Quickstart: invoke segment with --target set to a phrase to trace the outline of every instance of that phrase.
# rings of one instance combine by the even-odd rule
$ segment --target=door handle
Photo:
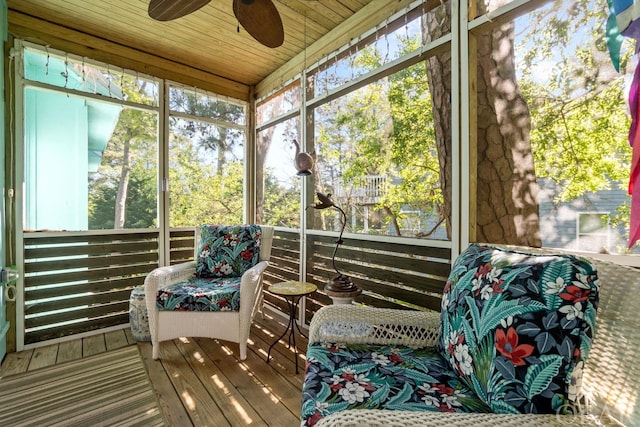
[[[0,284],[3,283],[9,283],[14,281],[18,279],[19,275],[17,271],[16,270],[12,268],[3,267],[1,268],[0,269]]]

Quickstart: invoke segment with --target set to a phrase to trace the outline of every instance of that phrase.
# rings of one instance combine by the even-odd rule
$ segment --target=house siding
[[[617,209],[624,204],[628,204],[630,200],[626,190],[614,188],[607,190],[586,193],[577,199],[569,202],[555,203],[554,199],[560,191],[560,187],[551,180],[538,180],[540,186],[539,199],[540,229],[543,247],[558,248],[606,253],[619,253],[625,251],[627,244],[627,233],[623,225],[610,228],[608,238],[584,238],[578,239],[578,218],[580,213],[607,213],[614,217],[617,213]],[[632,253],[640,253],[636,248]],[[613,188],[616,183],[612,183]]]

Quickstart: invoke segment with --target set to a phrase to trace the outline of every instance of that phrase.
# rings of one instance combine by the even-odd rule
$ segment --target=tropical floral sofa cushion
[[[313,426],[321,419],[335,412],[351,409],[376,409],[450,412],[490,412],[489,408],[463,383],[459,381],[456,373],[435,349],[366,345],[342,345],[322,343],[312,343],[308,346],[301,415],[303,426]]]
[[[536,255],[473,244],[456,259],[446,285],[442,303],[441,326],[439,350],[458,374],[461,382],[473,390],[495,413],[562,413],[572,410],[577,397],[583,367],[591,345],[598,302],[598,281],[596,271],[588,261],[571,255]]]
[[[215,225],[202,225],[200,229],[200,241],[198,249],[196,264],[196,276],[203,278],[212,277],[239,277],[249,269],[256,265],[259,261],[261,229],[259,225],[237,225],[233,226]]]
[[[192,277],[187,282],[183,282],[172,285],[157,291],[156,300],[156,306],[161,310],[192,311],[238,311],[240,303],[240,277],[220,278],[206,278]]]

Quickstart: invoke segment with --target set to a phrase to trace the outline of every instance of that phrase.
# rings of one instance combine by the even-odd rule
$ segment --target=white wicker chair
[[[320,420],[316,426],[358,426],[369,425],[392,426],[515,426],[519,427],[561,425],[579,426],[583,425],[640,426],[640,292],[640,270],[591,258],[597,269],[601,285],[594,340],[584,373],[582,387],[586,402],[582,416],[553,415],[448,414],[444,413],[379,410],[352,410],[334,413]],[[440,313],[434,313],[340,305],[333,305],[322,308],[315,314],[310,325],[309,342],[361,343],[391,345],[405,345],[413,347],[427,347],[437,345]]]
[[[260,243],[260,262],[242,275],[240,289],[240,311],[224,311],[216,312],[159,310],[156,306],[156,294],[159,289],[187,280],[195,274],[195,262],[184,263],[155,269],[145,278],[145,297],[148,314],[151,339],[153,348],[152,355],[153,359],[159,359],[159,342],[182,337],[196,337],[215,338],[239,343],[240,359],[245,360],[247,352],[247,343],[249,336],[251,324],[255,315],[262,303],[262,277],[270,258],[274,229],[269,226],[261,226],[262,232]]]

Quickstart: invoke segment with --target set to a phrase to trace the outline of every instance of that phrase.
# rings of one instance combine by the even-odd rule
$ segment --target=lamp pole
[[[342,215],[342,227],[332,255],[332,265],[337,274],[334,278],[330,280],[324,289],[325,293],[334,300],[334,304],[343,303],[351,303],[355,297],[363,291],[353,283],[350,277],[340,272],[336,265],[336,256],[338,248],[343,242],[342,238],[346,224],[346,214],[343,209],[336,205],[331,198],[330,194],[326,195],[318,191],[317,195],[320,202],[310,205],[312,208],[320,210],[332,207],[338,210]]]

